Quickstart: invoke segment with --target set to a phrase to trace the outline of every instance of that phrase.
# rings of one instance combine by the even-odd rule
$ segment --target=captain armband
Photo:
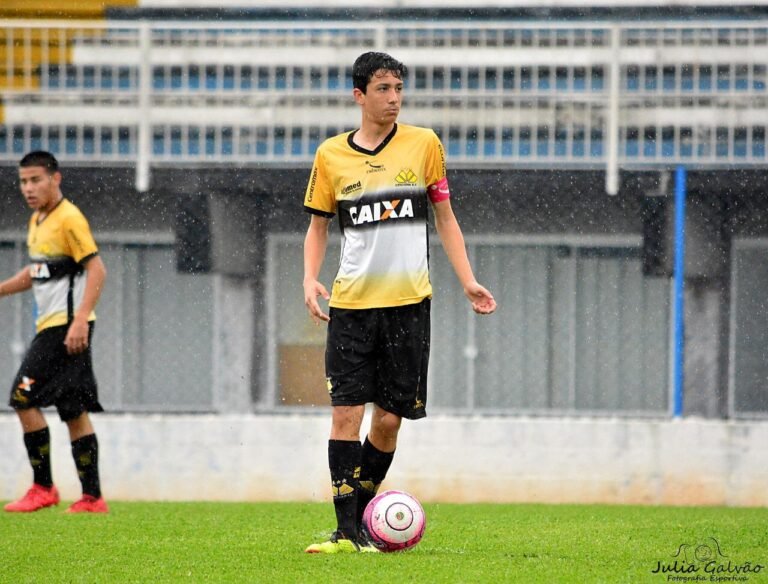
[[[443,177],[433,184],[428,187],[428,195],[431,203],[435,204],[450,198],[450,191],[448,185],[447,177]]]

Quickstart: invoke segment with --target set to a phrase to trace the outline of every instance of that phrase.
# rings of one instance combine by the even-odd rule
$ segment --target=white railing
[[[767,163],[765,137],[768,103],[768,22],[535,23],[531,22],[330,23],[54,22],[0,22],[0,161],[15,161],[30,148],[49,148],[68,161],[128,163],[137,165],[137,188],[147,189],[152,165],[168,163],[309,164],[320,140],[358,124],[359,113],[351,97],[350,65],[363,50],[388,51],[410,67],[402,121],[432,127],[441,135],[453,165],[542,165],[566,168],[607,166],[607,190],[615,193],[619,168],[686,164],[691,166],[760,165]]]

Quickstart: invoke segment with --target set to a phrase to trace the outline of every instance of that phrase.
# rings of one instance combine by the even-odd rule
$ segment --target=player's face
[[[381,70],[376,72],[367,85],[366,93],[359,92],[358,101],[363,109],[363,113],[367,120],[380,125],[386,125],[395,123],[399,114],[403,87],[403,82],[390,71]]]
[[[59,188],[61,180],[61,175],[58,171],[50,175],[44,167],[33,166],[19,168],[20,189],[25,199],[30,208],[41,211],[50,211],[58,201],[59,195]]]

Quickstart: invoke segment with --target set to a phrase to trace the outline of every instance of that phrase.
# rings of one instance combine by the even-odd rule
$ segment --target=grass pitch
[[[768,583],[768,509],[549,505],[426,505],[427,529],[423,541],[410,551],[392,554],[327,556],[303,554],[304,547],[327,536],[334,522],[331,504],[291,503],[166,503],[112,502],[109,516],[65,515],[65,505],[31,514],[0,514],[0,545],[3,550],[0,583],[40,583],[285,582],[295,583],[356,582],[439,583],[666,582],[675,581]]]

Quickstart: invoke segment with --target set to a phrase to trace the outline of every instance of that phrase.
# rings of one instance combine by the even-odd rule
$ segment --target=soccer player
[[[353,95],[362,112],[361,128],[328,139],[318,147],[303,205],[311,217],[304,244],[304,301],[315,323],[327,322],[326,375],[333,410],[328,455],[337,528],[328,541],[309,545],[307,553],[336,553],[374,551],[360,525],[363,510],[376,493],[393,460],[402,419],[418,419],[426,416],[427,389],[426,385],[430,338],[430,306],[432,291],[428,270],[428,209],[431,202],[437,233],[474,312],[489,315],[497,306],[491,293],[476,281],[467,256],[463,236],[451,207],[443,147],[433,130],[398,123],[406,66],[385,53],[369,52],[358,57],[353,66]],[[340,264],[330,292],[317,280],[326,251],[329,222],[337,214],[343,236]],[[360,444],[360,432],[366,403],[373,402],[372,423],[364,443]],[[328,314],[318,305],[319,296],[330,301]]]
[[[59,504],[59,494],[53,482],[50,462],[51,450],[49,428],[40,407],[55,405],[61,420],[67,424],[73,457],[82,487],[82,497],[68,508],[69,513],[107,513],[108,509],[100,490],[97,438],[88,413],[104,411],[99,402],[91,357],[94,311],[105,281],[106,272],[86,219],[75,205],[63,197],[60,187],[62,179],[57,160],[49,152],[35,151],[24,156],[18,165],[21,191],[29,207],[34,210],[29,223],[27,243],[31,264],[0,284],[0,297],[33,289],[38,311],[35,336],[24,358],[11,388],[10,406],[15,409],[21,423],[26,448],[33,473],[33,485],[22,498],[3,507],[10,512],[30,512]]]

